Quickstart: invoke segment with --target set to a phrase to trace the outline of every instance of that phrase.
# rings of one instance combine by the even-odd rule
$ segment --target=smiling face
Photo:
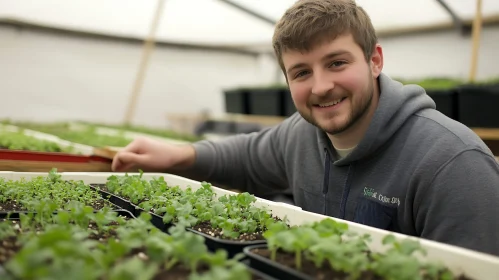
[[[380,74],[382,62],[381,48],[377,46],[368,61],[366,61],[363,51],[355,42],[351,34],[338,36],[333,40],[319,43],[308,52],[302,52],[290,50],[283,52],[282,59],[293,100],[298,111],[304,119],[331,135],[339,134],[356,128],[364,123],[368,123],[377,106],[378,92],[376,79]]]

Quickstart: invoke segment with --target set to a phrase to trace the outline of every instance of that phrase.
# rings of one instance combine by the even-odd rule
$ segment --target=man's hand
[[[195,149],[189,144],[175,145],[147,138],[137,138],[122,150],[117,153],[114,158],[112,164],[112,172],[136,172],[139,168],[145,172],[161,172],[180,171],[189,167],[194,163],[195,157]]]

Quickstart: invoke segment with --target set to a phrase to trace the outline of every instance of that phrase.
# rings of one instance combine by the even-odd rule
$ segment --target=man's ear
[[[373,78],[377,78],[380,74],[382,72],[383,66],[383,52],[382,48],[380,44],[376,44],[376,45],[371,56],[370,63],[371,70],[373,77]]]

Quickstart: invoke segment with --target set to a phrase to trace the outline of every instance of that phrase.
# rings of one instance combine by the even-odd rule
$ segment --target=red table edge
[[[0,160],[39,161],[61,162],[76,163],[100,162],[105,163],[111,163],[112,159],[94,155],[80,155],[58,152],[48,152],[28,151],[14,150],[0,149]]]

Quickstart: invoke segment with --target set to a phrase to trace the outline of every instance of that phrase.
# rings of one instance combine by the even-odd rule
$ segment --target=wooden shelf
[[[499,140],[499,128],[471,128],[481,139],[486,140]]]
[[[286,119],[286,117],[276,116],[255,115],[235,114],[230,113],[219,115],[210,115],[206,116],[195,114],[190,114],[172,113],[167,115],[167,119],[170,121],[203,121],[207,120],[220,121],[229,121],[249,123],[257,123],[263,125],[275,125],[280,123]]]

